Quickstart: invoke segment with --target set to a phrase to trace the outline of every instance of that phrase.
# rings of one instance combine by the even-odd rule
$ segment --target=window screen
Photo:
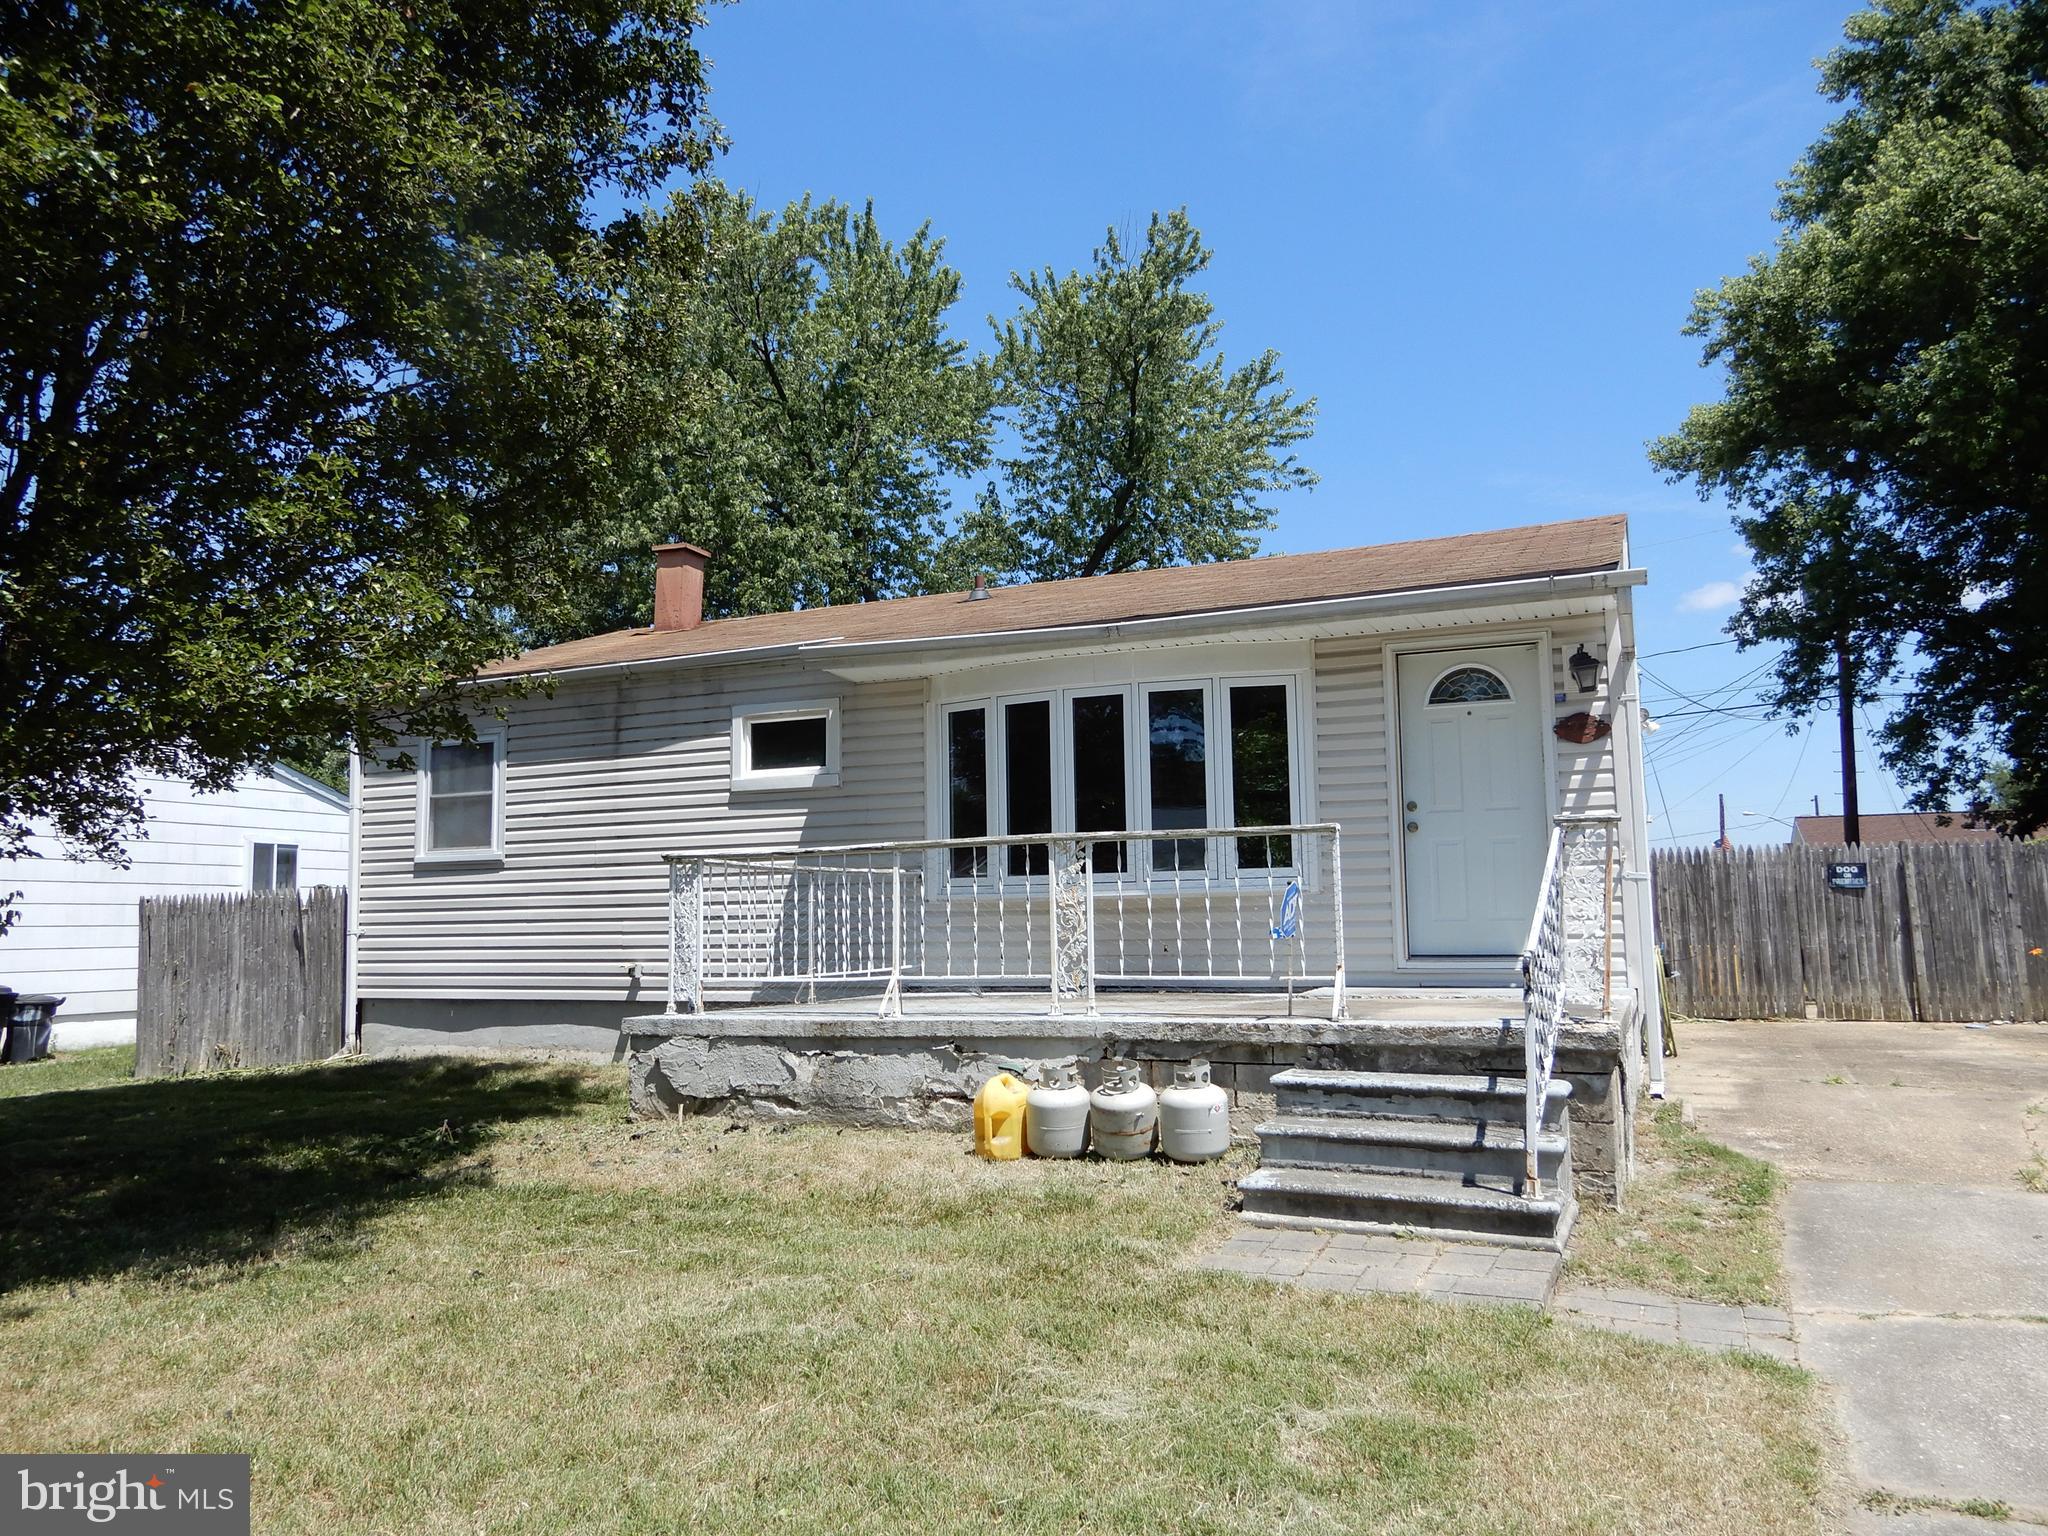
[[[825,769],[828,765],[828,717],[822,714],[788,719],[754,721],[749,723],[749,767],[758,772],[798,769]]]
[[[430,792],[428,850],[433,851],[488,850],[494,846],[495,748],[489,741],[472,743],[441,743],[431,748],[429,778]]]

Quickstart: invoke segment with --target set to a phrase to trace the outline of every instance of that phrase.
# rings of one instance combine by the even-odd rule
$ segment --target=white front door
[[[1411,957],[1506,956],[1521,949],[1535,904],[1548,839],[1538,648],[1534,643],[1399,654],[1397,674],[1407,946]]]

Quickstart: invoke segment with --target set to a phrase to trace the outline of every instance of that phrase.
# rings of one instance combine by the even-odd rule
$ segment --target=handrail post
[[[1062,875],[1062,846],[1056,843],[1047,846],[1047,899],[1049,932],[1048,937],[1049,1012],[1054,1017],[1061,1015],[1062,957],[1060,914]],[[1028,935],[1028,910],[1029,898],[1026,894],[1026,931]]]
[[[1332,891],[1330,907],[1333,933],[1333,993],[1331,1021],[1338,1022],[1348,1018],[1348,1004],[1346,996],[1347,975],[1343,899],[1343,877],[1341,857],[1341,827],[1333,823],[1329,831]]]
[[[670,954],[668,1000],[670,1013],[703,1013],[703,950],[705,886],[705,866],[702,857],[670,861]]]
[[[882,1005],[882,1017],[901,1017],[902,960],[902,871],[900,859],[892,864],[890,872],[890,974]]]
[[[1538,1088],[1539,1064],[1538,1026],[1535,1016],[1537,1005],[1533,981],[1530,976],[1531,960],[1526,954],[1523,960],[1525,999],[1524,1038],[1525,1102],[1525,1188],[1528,1199],[1539,1198],[1541,1190],[1539,1141],[1545,1094]]]
[[[1092,860],[1093,842],[1085,842],[1080,845],[1080,878],[1085,936],[1084,962],[1085,970],[1085,1011],[1091,1017],[1097,1014],[1095,981],[1097,960],[1096,945],[1095,903]]]

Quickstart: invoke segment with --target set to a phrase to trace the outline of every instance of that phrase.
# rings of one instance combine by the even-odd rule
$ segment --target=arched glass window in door
[[[1510,700],[1510,693],[1503,679],[1491,670],[1476,666],[1464,666],[1450,669],[1432,687],[1427,702],[1432,705],[1461,704]]]

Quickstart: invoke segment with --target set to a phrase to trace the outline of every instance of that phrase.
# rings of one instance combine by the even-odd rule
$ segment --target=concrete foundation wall
[[[368,1055],[392,1055],[436,1051],[569,1050],[616,1061],[625,1054],[625,1043],[620,1033],[618,1003],[598,1001],[442,1001],[419,999],[365,999],[362,1005],[360,1048]]]
[[[1199,1057],[1210,1061],[1212,1080],[1232,1095],[1234,1135],[1244,1138],[1273,1110],[1272,1076],[1291,1065],[1374,1071],[1522,1074],[1521,1045],[1498,1029],[1480,1026],[1310,1025],[1277,1039],[1268,1027],[1252,1038],[1214,1020],[1183,1024],[1151,1019],[1128,1033],[1076,1019],[1070,1031],[1023,1036],[993,1032],[983,1019],[940,1033],[925,1019],[822,1032],[787,1019],[756,1024],[737,1014],[704,1018],[649,1017],[626,1022],[631,1108],[640,1117],[709,1113],[754,1120],[817,1117],[855,1125],[963,1129],[971,1125],[973,1095],[989,1076],[1006,1069],[1028,1076],[1047,1063],[1077,1065],[1092,1088],[1109,1058],[1138,1061],[1155,1087],[1170,1082],[1175,1064]],[[1558,1074],[1571,1082],[1572,1155],[1580,1199],[1619,1203],[1632,1165],[1632,1116],[1621,1067],[1620,1036],[1613,1030],[1571,1031],[1559,1053]]]

